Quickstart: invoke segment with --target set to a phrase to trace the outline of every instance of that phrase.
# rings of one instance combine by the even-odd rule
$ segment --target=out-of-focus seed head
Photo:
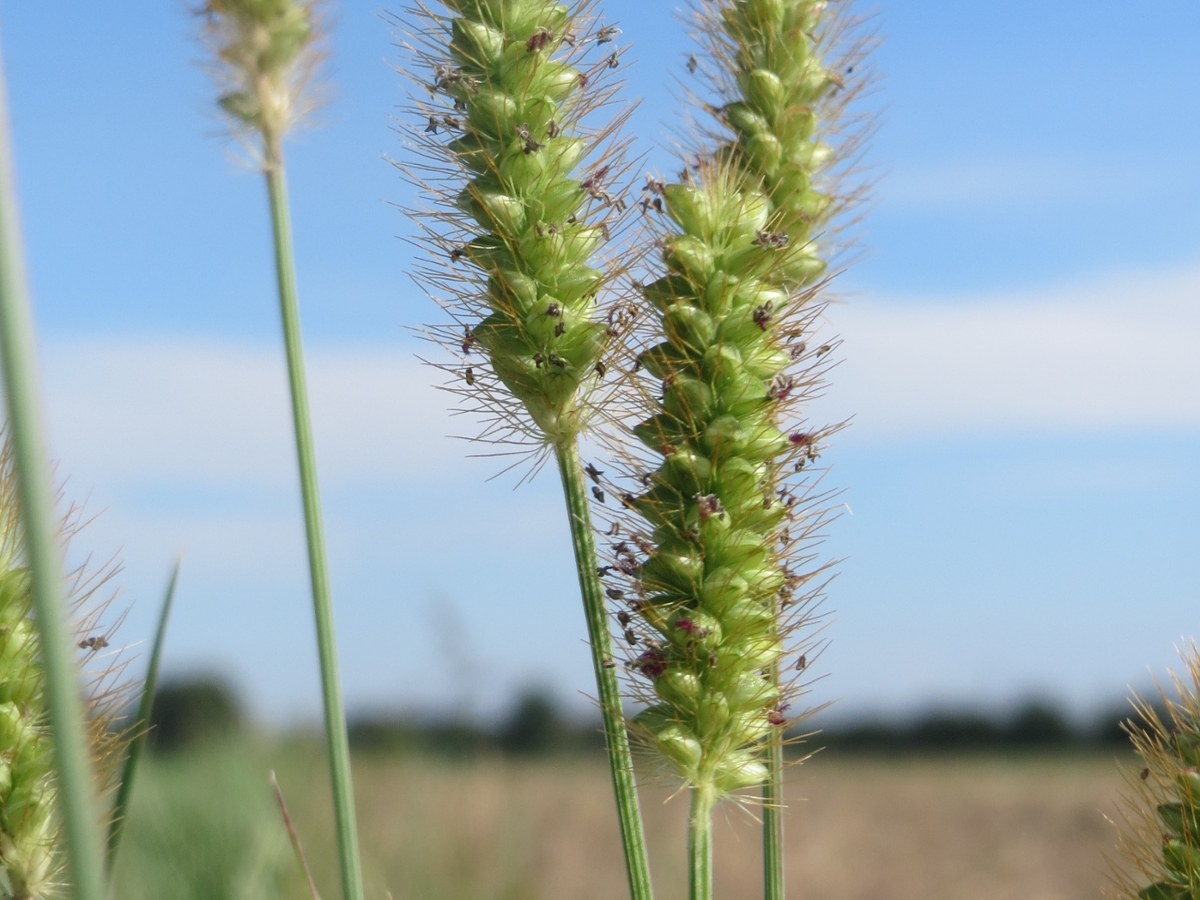
[[[1137,765],[1128,769],[1120,840],[1126,858],[1113,866],[1113,887],[1106,895],[1115,900],[1194,900],[1200,896],[1200,655],[1194,643],[1182,654],[1185,674],[1171,676],[1175,697],[1170,699],[1163,692],[1157,707],[1138,697],[1133,702],[1138,717],[1123,724],[1140,759]]]
[[[318,60],[315,45],[320,35],[315,0],[208,0],[201,9],[206,40],[215,58],[215,72],[222,92],[218,103],[240,131],[260,134],[265,164],[275,165],[283,136],[307,110],[305,92]]]

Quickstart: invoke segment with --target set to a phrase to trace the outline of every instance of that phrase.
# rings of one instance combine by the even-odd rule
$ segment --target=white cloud
[[[843,361],[832,374],[828,397],[814,410],[816,418],[835,421],[854,416],[853,437],[867,439],[1029,432],[1113,432],[1134,435],[1143,430],[1196,430],[1200,420],[1200,268],[1176,273],[1105,279],[1032,294],[975,298],[857,298],[828,311],[829,330],[844,337]],[[282,353],[273,347],[146,337],[146,339],[52,341],[47,352],[48,387],[56,449],[75,476],[104,482],[288,486],[293,482],[294,464]],[[488,466],[465,462],[470,446],[445,436],[471,430],[469,422],[449,416],[452,398],[430,386],[438,374],[421,365],[405,348],[315,349],[309,352],[309,375],[322,476],[329,485],[442,481],[464,476],[477,480]]]
[[[110,480],[146,482],[290,484],[294,479],[294,458],[282,348],[155,338],[51,342],[46,362],[54,444],[64,458]],[[390,482],[441,477],[460,465],[466,448],[444,437],[463,428],[447,414],[448,398],[430,385],[436,375],[404,351],[358,350],[320,350],[309,354],[308,367],[314,424],[322,475],[332,482]]]
[[[855,437],[884,440],[918,435],[945,436],[1015,432],[1066,433],[1112,432],[1135,436],[1142,431],[1195,431],[1200,423],[1200,268],[1176,273],[1104,279],[1033,294],[979,298],[940,298],[934,301],[878,298],[851,301],[828,311],[829,328],[843,337],[843,362],[832,374],[830,392],[817,411],[832,422],[853,415]]]

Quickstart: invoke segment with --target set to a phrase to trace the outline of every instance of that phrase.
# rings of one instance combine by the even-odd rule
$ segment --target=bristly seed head
[[[218,103],[241,131],[257,133],[261,137],[264,168],[279,165],[283,136],[309,109],[313,102],[304,96],[319,60],[315,48],[320,33],[315,0],[206,0],[201,10],[206,40],[216,59],[216,74],[223,91]],[[432,118],[426,128],[436,132],[436,124]]]

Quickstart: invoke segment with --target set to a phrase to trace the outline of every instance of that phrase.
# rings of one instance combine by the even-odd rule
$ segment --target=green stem
[[[572,441],[555,448],[569,517],[575,558],[587,623],[618,813],[631,897],[635,900],[653,900],[645,835],[639,807],[632,759],[622,706],[604,590],[600,580],[585,478],[576,442]]]
[[[33,320],[24,272],[10,143],[7,92],[0,62],[0,349],[24,534],[24,544],[32,580],[32,595],[44,669],[48,716],[52,732],[68,869],[74,890],[73,900],[103,900],[105,887],[101,835],[74,647],[68,623],[62,569],[63,560],[54,508],[54,495],[40,412]]]
[[[166,632],[182,561],[178,559],[173,567],[164,596],[135,723],[133,729],[133,738],[128,749],[109,825],[107,862],[110,873],[114,864],[123,833],[126,817],[138,766],[146,743]]]
[[[773,728],[765,752],[768,775],[763,785],[763,852],[764,874],[764,900],[785,900],[783,845],[783,736],[780,728]],[[774,675],[778,680],[778,671]]]
[[[689,900],[712,900],[712,836],[711,823],[714,804],[714,799],[709,791],[703,788],[693,788],[692,793],[688,838],[689,880]]]
[[[314,449],[302,355],[296,284],[286,186],[281,152],[267,141],[268,161],[265,173],[269,193],[281,314],[286,350],[304,512],[314,611],[322,682],[325,719],[343,893],[345,900],[363,900],[364,896],[354,804],[348,741],[338,668],[333,615],[318,494]]]

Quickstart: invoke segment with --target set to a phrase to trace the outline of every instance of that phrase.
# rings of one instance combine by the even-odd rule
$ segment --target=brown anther
[[[609,659],[605,659],[602,663],[602,668],[607,669],[612,669],[616,667],[616,663]]]
[[[588,463],[584,468],[585,474],[594,482],[598,484],[600,477],[604,474],[602,470],[597,469],[592,463]]]
[[[631,614],[623,610],[617,613],[617,621],[624,627],[628,627],[632,620]]]
[[[556,317],[561,316],[562,310],[558,303],[551,302],[547,307],[545,311],[546,316]]]
[[[451,261],[457,261],[463,258],[465,254],[465,249],[461,248],[452,248],[449,252],[449,257]]]
[[[605,595],[614,600],[622,600],[625,596],[625,592],[622,590],[614,588],[608,588]]]
[[[796,663],[795,668],[798,671],[803,671],[807,666],[807,661],[806,654],[801,654]]]
[[[472,367],[468,366],[465,371],[464,378],[468,386],[473,386],[475,383],[475,376]]]
[[[786,718],[782,712],[777,709],[773,709],[768,712],[766,717],[769,724],[777,727],[786,724]]]
[[[545,356],[540,352],[536,352],[532,358],[536,368],[541,368],[545,363]]]
[[[772,320],[772,305],[768,302],[756,308],[753,314],[753,321],[762,331],[766,331],[768,325]]]
[[[818,348],[817,354],[819,358],[820,357],[825,355],[833,349],[832,345],[828,344],[824,344]]]
[[[542,148],[541,145],[533,138],[531,133],[527,124],[523,124],[516,127],[515,132],[516,136],[524,142],[523,152],[527,155],[531,154]]]
[[[787,234],[783,232],[758,231],[754,243],[759,246],[774,249],[783,249],[787,247],[789,243],[789,238]]]
[[[597,575],[602,578],[607,576],[611,572],[613,568],[612,566],[601,566],[597,568]]]
[[[558,136],[560,132],[558,124],[555,120],[551,119],[547,124],[547,136],[552,139]]]
[[[698,506],[698,510],[701,521],[706,521],[710,518],[723,518],[726,513],[718,497],[714,494],[710,494],[706,495],[696,494],[694,499]]]
[[[795,388],[795,379],[789,376],[778,376],[772,383],[772,385],[768,392],[768,399],[775,401],[783,401],[787,399]]]
[[[526,48],[528,52],[536,52],[545,48],[553,39],[553,32],[545,29],[537,31],[526,41]]]
[[[605,495],[602,489],[594,486],[591,490],[592,495],[598,502],[603,503],[605,502]]]
[[[688,57],[686,66],[689,74],[695,74],[698,67],[698,61],[696,56],[693,54]]]
[[[620,522],[613,522],[610,527],[609,531],[607,533],[608,536],[617,536],[620,532]]]
[[[625,629],[624,636],[627,643],[632,646],[636,646],[639,642],[638,638],[634,632],[629,629]]]
[[[611,69],[615,69],[619,67],[619,56],[617,52],[615,52],[607,59],[607,67]]]
[[[612,42],[615,37],[621,33],[620,29],[614,26],[604,26],[597,31],[596,40],[597,45],[602,45],[606,43]]]
[[[108,640],[103,636],[93,636],[84,639],[79,642],[77,646],[81,649],[92,651],[103,649],[109,646]]]
[[[790,348],[790,355],[793,360],[797,360],[807,351],[807,346],[805,342],[801,341]]]
[[[428,120],[428,124],[424,130],[425,133],[432,134],[438,134],[438,120],[436,116],[430,115]]]
[[[473,331],[469,328],[465,328],[464,338],[461,345],[461,349],[464,354],[470,353],[476,341]]]
[[[594,370],[599,377],[603,378],[606,373],[606,364],[602,361],[598,361],[595,365]]]
[[[1140,780],[1146,781],[1149,777],[1151,773],[1149,767],[1144,768],[1140,774]]]
[[[443,127],[449,128],[458,128],[462,126],[459,118],[448,115],[443,115],[442,120]]]
[[[550,364],[560,369],[566,369],[566,361],[560,357],[554,354],[550,354],[547,359]]]

